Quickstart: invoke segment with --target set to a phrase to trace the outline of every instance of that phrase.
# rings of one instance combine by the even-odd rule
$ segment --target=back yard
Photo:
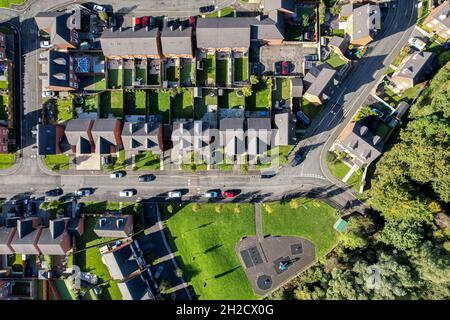
[[[162,116],[164,124],[165,123],[169,123],[170,113],[170,95],[168,92],[158,91],[150,91],[149,96],[149,114],[151,115],[155,115],[159,114]]]
[[[187,89],[182,91],[182,92],[177,94],[173,100],[172,107],[172,114],[174,119],[183,118],[188,119],[193,118],[193,96],[191,90]]]
[[[126,91],[124,95],[125,113],[128,115],[145,115],[146,113],[146,91],[142,90],[134,90],[132,91]]]
[[[272,83],[271,85],[272,79],[268,78],[261,77],[258,83],[252,86],[252,95],[246,98],[246,108],[251,111],[267,111],[271,106],[271,89]]]
[[[226,59],[221,59],[216,61],[216,82],[217,86],[224,87],[226,87],[228,84],[229,67],[228,60]]]
[[[238,82],[242,81],[246,81],[248,76],[248,59],[247,57],[244,57],[240,58],[235,58],[234,61],[234,81]]]
[[[122,86],[122,69],[109,69],[108,72],[108,88],[113,89],[120,89]]]
[[[111,112],[115,117],[123,117],[123,95],[122,91],[108,91],[101,94],[101,103],[100,118],[108,118],[108,116]]]
[[[239,96],[237,94],[237,90],[230,90],[226,89],[224,90],[223,91],[223,95],[218,97],[218,106],[221,108],[227,108],[232,109],[230,108],[244,107],[245,105],[245,98],[243,95]]]
[[[56,100],[55,117],[56,122],[61,123],[65,122],[72,119],[74,115],[73,102],[71,98],[67,98],[63,99],[61,98]]]

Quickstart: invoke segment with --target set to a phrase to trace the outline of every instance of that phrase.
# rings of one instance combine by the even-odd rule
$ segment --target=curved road
[[[48,189],[60,186],[67,192],[72,192],[81,187],[97,187],[95,194],[88,199],[97,200],[118,200],[118,192],[124,188],[137,188],[138,196],[145,199],[150,198],[155,201],[164,201],[167,191],[177,189],[187,190],[183,200],[202,199],[197,196],[210,189],[240,189],[240,194],[236,199],[224,201],[261,201],[278,199],[298,195],[321,197],[332,203],[336,207],[346,209],[364,209],[363,204],[357,200],[353,190],[333,177],[329,172],[324,161],[324,155],[338,134],[351,119],[379,80],[383,77],[383,73],[407,41],[413,29],[417,16],[415,1],[398,1],[395,8],[390,8],[377,39],[370,44],[366,55],[339,86],[334,95],[308,129],[296,149],[303,148],[307,153],[303,162],[296,167],[285,166],[274,178],[262,180],[256,175],[235,175],[214,173],[208,174],[193,174],[160,172],[155,181],[145,184],[137,182],[137,174],[131,171],[126,177],[113,181],[106,175],[57,175],[46,170],[36,156],[35,141],[31,134],[31,128],[36,124],[38,111],[40,107],[40,91],[36,80],[38,51],[37,40],[37,30],[31,18],[39,11],[54,9],[77,1],[44,0],[31,3],[25,12],[20,15],[24,72],[23,77],[23,118],[22,157],[14,167],[0,173],[1,196],[10,197],[25,192],[41,195]],[[150,2],[156,4],[177,2],[177,0]],[[101,1],[117,6],[119,1]],[[149,1],[145,1],[147,10],[151,12]],[[178,0],[178,3],[193,3],[187,0]],[[137,0],[130,1],[126,4],[142,2]],[[234,1],[216,1],[225,4]],[[195,3],[208,3],[212,1],[201,1]],[[0,10],[1,18],[5,10]],[[182,13],[181,4],[178,8]]]

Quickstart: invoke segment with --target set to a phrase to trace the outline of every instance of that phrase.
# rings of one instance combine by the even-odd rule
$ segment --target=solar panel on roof
[[[89,72],[89,61],[87,57],[82,57],[74,59],[76,60],[75,72],[80,73],[85,73]]]

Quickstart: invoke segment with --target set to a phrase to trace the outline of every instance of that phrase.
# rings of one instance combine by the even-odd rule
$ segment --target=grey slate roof
[[[448,1],[443,3],[433,12],[429,15],[432,15],[432,18],[428,17],[426,21],[433,18],[438,20],[448,28],[450,29],[450,1],[449,3]]]
[[[333,36],[330,40],[328,44],[329,46],[333,46],[339,48],[342,53],[343,53],[347,50],[348,46],[348,40],[345,39],[345,38],[337,36]]]
[[[158,32],[157,28],[150,29],[146,28],[142,28],[135,31],[131,28],[125,29],[116,29],[113,31],[110,29],[104,30],[100,40],[102,49],[105,56],[116,56],[157,55],[159,54],[157,40]]]
[[[253,156],[262,154],[268,150],[270,145],[272,132],[271,127],[271,122],[270,118],[247,118],[247,151],[250,156],[250,161],[252,162],[256,160]]]
[[[360,6],[353,9],[353,22],[352,31],[353,29],[352,39],[355,40],[363,38],[369,36],[371,36],[375,26],[374,15],[379,15],[380,10],[378,6],[369,4],[365,4],[367,5]],[[374,14],[375,10],[378,13]]]
[[[322,64],[319,69],[320,71],[306,92],[322,99],[323,94],[326,94],[329,88],[334,85],[333,81],[337,70],[335,70]]]
[[[125,122],[122,131],[122,138],[124,149],[132,151],[133,150],[137,151],[140,150],[148,150],[154,153],[159,154],[161,153],[162,145],[160,145],[159,136],[160,134],[162,137],[162,124],[158,122]]]
[[[244,125],[244,118],[225,118],[220,120],[219,128],[222,136],[222,140],[224,144],[224,151],[227,156],[231,156],[243,154],[245,151]]]
[[[37,25],[39,29],[44,30],[50,35],[50,43],[57,45],[66,45],[70,44],[71,39],[69,26],[72,28],[79,25],[79,21],[74,20],[81,18],[77,15],[73,15],[63,12],[41,12],[36,15],[35,20]]]
[[[61,245],[63,241],[67,241],[69,246],[68,249],[71,247],[70,242],[70,237],[66,231],[66,225],[70,219],[67,218],[63,219],[50,220],[49,228],[43,228],[40,237],[38,241],[38,245],[41,250],[43,254],[63,255],[66,253]]]
[[[70,87],[70,57],[69,53],[52,50],[49,50],[42,53],[43,56],[47,61],[43,63],[43,68],[47,75],[44,82],[45,82],[44,86],[66,87]]]
[[[295,116],[290,112],[284,112],[282,113],[278,113],[274,115],[274,141],[273,145],[277,146],[281,145],[282,146],[291,145],[295,143],[295,139],[296,135],[295,130],[296,124],[295,120]]]
[[[126,281],[118,283],[119,289],[122,295],[123,300],[154,300],[157,293],[156,289],[154,287],[154,282],[150,274],[150,272],[148,269]]]
[[[283,9],[285,9],[289,11],[294,12],[295,10],[294,0],[264,0],[263,5],[264,3],[264,11],[266,12],[274,10]]]
[[[66,137],[70,145],[77,146],[77,153],[91,153],[91,146],[89,140],[88,132],[93,120],[89,119],[81,119],[73,119],[68,121],[66,125],[65,132]]]
[[[102,258],[104,262],[107,266],[110,273],[112,279],[119,280],[126,279],[132,274],[139,270],[139,265],[136,259],[136,246],[134,241],[130,243],[103,254]]]
[[[52,155],[56,154],[56,125],[46,125],[38,124],[37,129],[38,151],[39,155]]]
[[[250,32],[251,18],[199,18],[197,21],[196,31],[197,39],[197,48],[246,48],[250,47]]]
[[[168,26],[164,28],[161,33],[161,39],[162,53],[165,55],[192,55],[192,43],[191,39],[192,29],[188,24],[187,21],[178,22],[175,20],[170,22]],[[175,27],[172,31],[171,26]],[[182,29],[180,30],[179,26],[182,26]]]
[[[110,153],[110,146],[116,146],[118,142],[115,135],[114,131],[117,124],[120,120],[113,118],[108,119],[96,119],[92,128],[92,134],[97,152],[101,154],[106,154]]]
[[[398,69],[393,76],[398,76],[406,78],[414,79],[422,70],[422,69],[427,67],[430,63],[434,57],[435,53],[425,51],[421,51],[413,54],[406,58],[404,62],[400,65]]]
[[[295,77],[291,79],[292,87],[292,97],[302,97],[303,93],[303,81],[301,77]]]
[[[121,238],[128,237],[132,233],[133,229],[129,230],[126,230],[127,222],[129,219],[133,219],[133,217],[128,215],[107,215],[109,216],[104,216],[97,218],[96,223],[94,228],[94,232],[100,237]],[[131,226],[133,225],[131,221]]]

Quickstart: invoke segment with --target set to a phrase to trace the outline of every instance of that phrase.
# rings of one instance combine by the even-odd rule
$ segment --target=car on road
[[[80,197],[92,195],[93,193],[92,189],[88,188],[82,188],[84,189],[80,189],[75,192],[75,195]]]
[[[215,6],[213,5],[208,5],[210,6],[206,6],[200,7],[200,13],[206,13],[211,12],[215,10]]]
[[[302,153],[297,153],[294,158],[292,162],[292,165],[293,167],[299,165],[303,158],[304,157],[300,154]]]
[[[46,40],[45,41],[41,41],[40,43],[40,47],[43,48],[52,48],[54,45],[49,42],[51,41]]]
[[[289,62],[287,61],[283,61],[281,64],[281,74],[284,75],[288,75],[290,71],[290,69]]]
[[[93,7],[93,11],[94,10],[98,12],[106,12],[106,8],[100,5],[94,5]]]
[[[136,194],[136,190],[132,189],[124,189],[126,190],[122,190],[119,195],[121,197],[132,197]]]
[[[261,179],[269,179],[275,177],[277,173],[273,171],[266,171],[261,173]]]
[[[426,47],[426,43],[418,38],[413,37],[409,39],[408,42],[410,45],[420,51],[421,51]]]
[[[55,96],[55,92],[53,91],[43,91],[42,93],[42,97],[45,98],[50,98]]]
[[[218,198],[219,195],[218,192],[214,191],[208,191],[210,192],[206,192],[205,195],[206,198]]]
[[[155,180],[156,177],[152,174],[145,174],[147,175],[142,175],[138,177],[138,181],[141,182],[149,182]]]
[[[58,196],[63,194],[63,190],[61,188],[58,188],[50,190],[46,192],[45,191],[45,196],[52,197]]]
[[[147,27],[149,22],[149,17],[147,16],[145,16],[141,18],[141,24],[142,28],[143,28]]]
[[[114,172],[110,174],[110,178],[113,179],[118,179],[124,177],[124,173],[121,171],[116,171],[118,172]]]
[[[304,123],[302,124],[308,125],[312,122],[311,121],[309,117],[307,117],[305,113],[301,111],[298,111],[296,114],[298,119],[302,121]]]
[[[180,191],[171,191],[168,193],[168,197],[171,198],[181,198],[182,195]]]
[[[223,191],[222,194],[223,198],[231,198],[235,197],[235,193],[231,190],[226,190],[228,191]]]

